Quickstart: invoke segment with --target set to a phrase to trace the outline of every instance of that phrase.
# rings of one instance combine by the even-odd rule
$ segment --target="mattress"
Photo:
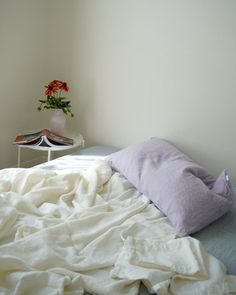
[[[204,229],[192,235],[195,238],[201,241],[201,242],[207,251],[214,256],[224,263],[227,268],[228,273],[236,275],[236,203],[234,203],[232,210],[218,220],[214,222],[210,225]]]
[[[209,253],[217,258],[225,264],[228,273],[236,275],[236,201],[231,211],[224,216],[207,227],[199,232],[192,235],[192,236],[200,241],[208,252]],[[100,159],[104,159],[108,155],[112,153],[117,151],[118,149],[110,146],[98,145],[81,150],[73,154],[65,156],[43,164],[34,167],[39,167],[43,169],[55,169],[56,167],[62,169],[71,169],[79,167],[83,169],[87,169],[95,160]],[[143,294],[148,294],[145,288],[143,286]]]
[[[64,156],[39,165],[34,166],[34,168],[38,168],[48,170],[60,169],[62,170],[69,169],[71,170],[79,168],[85,170],[93,164],[95,160],[103,159],[108,155],[118,150],[117,148],[109,146],[97,145],[99,146],[94,146],[86,148],[72,154],[66,155]]]

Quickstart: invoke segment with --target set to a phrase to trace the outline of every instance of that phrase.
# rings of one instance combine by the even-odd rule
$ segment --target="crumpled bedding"
[[[0,171],[0,294],[12,294],[17,295],[36,294],[82,294],[86,291],[92,294],[111,295],[122,294],[133,295],[138,293],[141,280],[150,292],[161,294],[210,294],[228,294],[236,291],[236,277],[227,275],[224,265],[215,258],[205,252],[197,240],[189,237],[178,238],[175,233],[167,218],[158,210],[124,178],[120,174],[112,172],[105,162],[98,161],[84,172],[82,170],[48,171],[40,169],[5,169]]]

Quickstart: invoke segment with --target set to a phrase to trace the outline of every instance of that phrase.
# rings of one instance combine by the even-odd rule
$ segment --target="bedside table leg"
[[[21,159],[21,148],[22,147],[18,146],[18,154],[17,167],[19,168],[20,167]]]
[[[48,152],[48,161],[52,160],[51,159],[51,149],[49,147]]]

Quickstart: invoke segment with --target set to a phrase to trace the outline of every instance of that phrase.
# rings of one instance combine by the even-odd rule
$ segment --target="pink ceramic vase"
[[[61,109],[52,109],[52,112],[50,120],[50,131],[51,131],[59,135],[63,135],[64,133],[66,123],[66,119],[65,115]]]

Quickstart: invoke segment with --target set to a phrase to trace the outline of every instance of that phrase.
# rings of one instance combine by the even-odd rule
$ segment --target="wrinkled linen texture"
[[[145,284],[149,291],[159,294],[228,294],[236,291],[236,277],[227,275],[224,265],[204,251],[198,241],[190,237],[182,238],[177,237],[173,228],[166,217],[158,210],[124,178],[118,173],[113,173],[109,166],[103,161],[98,161],[84,172],[82,170],[48,171],[40,169],[5,169],[0,172],[0,294],[27,295],[82,294],[86,291],[92,294],[111,295],[122,294],[133,295],[138,294],[139,286],[141,281]]]

